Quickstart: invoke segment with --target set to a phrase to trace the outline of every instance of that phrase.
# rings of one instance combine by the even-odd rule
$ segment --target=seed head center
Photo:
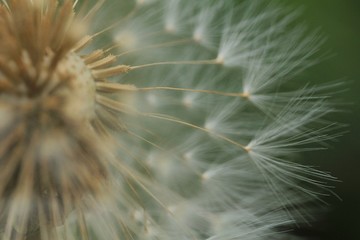
[[[59,63],[57,69],[54,79],[58,79],[61,81],[69,81],[68,87],[64,89],[63,93],[68,101],[69,114],[74,115],[88,120],[94,117],[95,100],[96,90],[95,84],[95,80],[89,68],[87,67],[82,58],[75,53],[69,52]]]

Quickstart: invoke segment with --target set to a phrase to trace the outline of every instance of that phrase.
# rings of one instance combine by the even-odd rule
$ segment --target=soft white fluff
[[[233,2],[215,1],[165,0],[138,6],[139,11],[114,30],[114,43],[128,39],[120,33],[135,32],[133,46],[120,44],[118,50],[123,56],[122,63],[139,65],[158,62],[181,61],[140,69],[114,81],[131,84],[141,87],[156,87],[136,94],[134,107],[138,113],[133,116],[123,116],[128,132],[114,134],[119,140],[119,152],[120,162],[114,163],[114,178],[121,176],[113,190],[120,202],[111,211],[116,214],[124,228],[118,232],[119,236],[137,239],[273,239],[290,238],[279,229],[288,228],[297,221],[306,220],[304,203],[318,198],[319,194],[328,193],[326,181],[334,179],[329,175],[294,162],[298,151],[314,147],[313,143],[320,143],[329,138],[326,128],[312,128],[312,122],[320,123],[323,116],[332,110],[324,96],[315,96],[322,88],[305,88],[282,92],[282,84],[292,79],[296,74],[315,63],[312,57],[322,42],[314,33],[308,32],[304,26],[293,27],[299,16],[299,12],[268,4],[264,1],[242,1],[240,5]],[[94,226],[94,230],[100,236],[101,228]],[[202,59],[213,62],[201,64]],[[234,93],[230,97],[223,93]],[[195,62],[180,62],[190,60]]]

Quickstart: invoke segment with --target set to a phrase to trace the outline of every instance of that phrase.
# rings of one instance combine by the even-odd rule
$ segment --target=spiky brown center
[[[101,136],[96,134],[91,124],[95,116],[96,92],[94,69],[98,67],[95,61],[103,56],[83,58],[76,52],[85,44],[81,40],[86,29],[81,20],[73,12],[73,1],[69,0],[62,1],[62,5],[56,0],[39,1],[17,0],[10,0],[0,4],[0,116],[4,121],[0,123],[0,223],[6,221],[6,233],[9,237],[13,229],[22,234],[30,232],[42,225],[56,226],[69,212],[78,207],[85,196],[90,196],[95,198],[102,194],[108,173],[104,158],[104,146],[108,145]],[[103,74],[100,70],[99,75]]]

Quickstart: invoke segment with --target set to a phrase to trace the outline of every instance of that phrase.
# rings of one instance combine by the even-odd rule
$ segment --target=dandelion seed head
[[[286,238],[290,235],[277,230],[305,222],[306,202],[320,199],[319,195],[331,193],[325,182],[335,180],[330,175],[295,162],[292,156],[302,150],[309,150],[311,144],[320,144],[333,137],[329,133],[332,129],[322,117],[333,111],[325,96],[314,96],[329,88],[317,87],[282,92],[281,85],[314,63],[311,59],[321,42],[314,34],[308,34],[303,25],[286,32],[299,15],[297,11],[288,14],[275,5],[245,0],[238,7],[225,1],[157,0],[91,1],[88,5],[80,1],[64,0],[5,0],[0,3],[0,173],[0,237],[5,240],[94,239],[180,239],[203,240]]]

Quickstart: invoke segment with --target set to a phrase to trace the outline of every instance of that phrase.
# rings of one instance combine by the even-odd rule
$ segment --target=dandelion
[[[312,149],[314,142],[320,145],[331,137],[333,127],[323,117],[333,109],[325,92],[338,85],[292,89],[284,88],[284,84],[315,63],[313,57],[323,41],[303,26],[296,26],[297,12],[289,12],[264,1],[242,1],[239,5],[232,1],[150,0],[97,1],[49,0],[2,0],[0,8],[0,233],[3,240],[42,239],[188,239],[197,240],[254,239],[288,239],[292,236],[285,231],[308,220],[307,204],[331,193],[326,181],[335,180],[329,174],[295,162],[299,151]]]

